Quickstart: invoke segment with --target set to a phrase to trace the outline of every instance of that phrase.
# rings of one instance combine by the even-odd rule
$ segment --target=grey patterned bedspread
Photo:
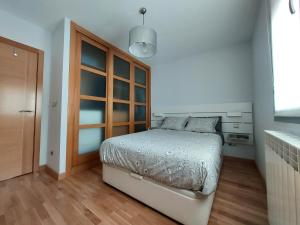
[[[114,166],[123,168],[140,175],[148,177],[156,181],[166,185],[182,189],[192,190],[203,195],[208,195],[216,190],[222,159],[222,141],[220,136],[212,133],[199,133],[183,131],[157,129],[121,136],[108,139],[103,142],[100,149],[101,162]]]

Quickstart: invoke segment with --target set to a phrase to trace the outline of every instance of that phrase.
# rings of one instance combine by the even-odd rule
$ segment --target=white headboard
[[[211,104],[195,105],[183,106],[165,107],[153,108],[152,111],[151,126],[155,127],[162,122],[164,116],[173,116],[177,117],[188,116],[198,117],[221,116],[222,118],[222,130],[225,138],[225,142],[229,143],[228,138],[230,134],[245,134],[249,136],[249,140],[248,144],[253,144],[253,125],[252,106],[252,102],[246,102],[242,103],[233,103]]]

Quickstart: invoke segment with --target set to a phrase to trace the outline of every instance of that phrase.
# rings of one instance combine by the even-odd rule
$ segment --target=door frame
[[[36,84],[36,100],[35,109],[34,130],[33,154],[33,173],[39,171],[40,167],[39,163],[40,153],[40,147],[41,125],[41,120],[42,104],[43,82],[44,59],[44,51],[29,46],[0,36],[0,42],[3,43],[11,45],[37,54],[37,60],[38,58],[37,67],[37,72],[36,77],[37,75]]]

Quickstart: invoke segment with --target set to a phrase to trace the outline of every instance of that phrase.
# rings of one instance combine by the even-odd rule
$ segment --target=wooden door
[[[69,175],[93,166],[99,162],[99,150],[102,142],[107,138],[113,137],[146,130],[150,125],[150,67],[134,58],[128,54],[72,22],[71,31],[70,67],[69,90],[68,117],[67,152],[67,169],[66,174]]]
[[[149,74],[148,70],[133,62],[128,56],[121,54],[116,51],[111,51],[111,55],[109,59],[112,68],[109,79],[110,80],[109,93],[109,101],[108,118],[109,124],[108,126],[110,131],[108,136],[112,137],[129,134],[130,133],[139,132],[147,130],[150,124],[149,122],[150,118],[149,115],[150,111],[149,80]]]
[[[107,52],[107,48],[87,37],[78,33],[77,36],[76,59],[77,59],[75,72],[76,80],[75,78],[76,85],[75,92],[75,107],[76,111],[75,120],[75,137],[74,150],[72,162],[72,167],[77,167],[81,165],[86,164],[99,159],[99,150],[101,142],[106,138],[107,128],[106,130],[107,118]]]
[[[0,181],[28,173],[32,172],[33,168],[34,135],[35,119],[36,87],[38,54],[22,49],[18,48],[8,44],[0,42]]]
[[[148,129],[150,125],[150,100],[149,87],[150,83],[149,72],[144,68],[136,64],[134,64],[134,116],[134,132],[139,132],[144,131]]]
[[[127,134],[133,132],[133,128],[131,125],[133,120],[132,107],[132,101],[133,96],[132,87],[132,75],[131,60],[127,57],[114,51],[111,51],[110,64],[112,68],[109,79],[110,79],[109,94],[109,104],[111,107],[108,112],[109,128],[109,137],[113,137]]]

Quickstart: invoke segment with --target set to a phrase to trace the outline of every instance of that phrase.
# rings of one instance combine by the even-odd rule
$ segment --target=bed
[[[103,180],[107,183],[137,199],[168,216],[184,224],[193,225],[207,225],[212,205],[217,184],[222,161],[222,139],[219,134],[211,133],[201,133],[177,130],[159,129],[154,129],[143,132],[116,137],[108,139],[101,144],[100,154],[103,165]]]

